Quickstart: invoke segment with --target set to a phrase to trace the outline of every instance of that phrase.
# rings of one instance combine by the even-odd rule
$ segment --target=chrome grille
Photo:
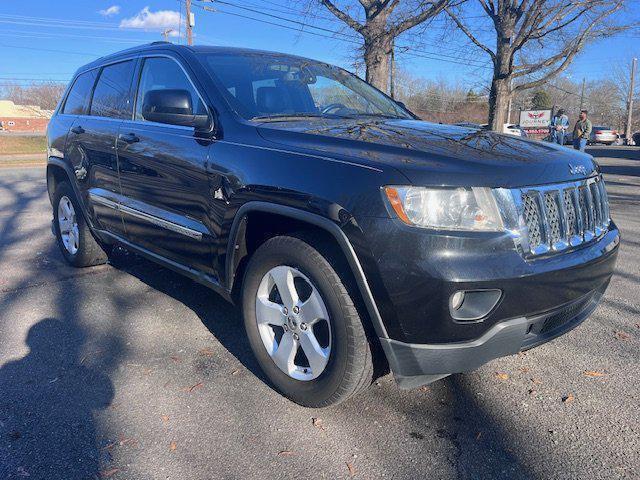
[[[555,185],[518,189],[513,191],[514,198],[519,198],[518,209],[520,220],[519,238],[524,254],[530,256],[556,252],[588,242],[602,235],[608,228],[610,222],[608,201],[604,184],[600,176],[581,181]]]

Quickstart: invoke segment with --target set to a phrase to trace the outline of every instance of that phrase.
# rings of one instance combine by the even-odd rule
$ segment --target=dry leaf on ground
[[[103,478],[108,478],[112,476],[120,470],[117,468],[112,468],[110,469],[104,470],[100,472],[100,477]]]
[[[289,450],[282,450],[278,452],[278,456],[289,456],[294,455],[294,452]]]
[[[584,374],[585,376],[594,377],[601,377],[605,375],[605,373],[597,371],[585,371]]]
[[[169,447],[170,451],[175,451],[177,447],[177,443],[174,441],[171,442]]]
[[[323,423],[322,419],[314,417],[313,416],[312,421],[313,426],[321,430],[325,430],[325,427]]]
[[[186,387],[182,390],[188,393],[192,393],[195,390],[203,387],[203,383],[201,382],[199,382],[189,387]]]
[[[563,403],[567,403],[572,402],[575,398],[573,394],[571,393],[569,393],[569,394],[561,398]]]
[[[350,477],[354,477],[356,473],[355,467],[354,467],[352,463],[346,462],[346,465],[348,469]]]
[[[616,337],[621,340],[628,340],[630,337],[630,335],[622,331],[616,331],[615,334]]]
[[[507,373],[499,372],[495,372],[496,377],[501,380],[506,380],[510,377],[509,376]]]
[[[127,438],[124,434],[120,434],[119,436],[118,443],[120,446],[130,445],[134,445],[138,442],[135,439],[131,438]]]
[[[204,349],[200,349],[198,353],[205,356],[209,357],[213,356],[214,352],[209,348],[202,348]]]
[[[167,423],[169,420],[169,416],[167,415],[161,415],[161,418],[163,423]]]

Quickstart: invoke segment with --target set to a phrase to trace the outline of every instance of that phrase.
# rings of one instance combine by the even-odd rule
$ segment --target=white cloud
[[[104,17],[108,17],[116,15],[120,12],[120,6],[116,5],[114,5],[99,11],[98,13]]]
[[[178,11],[166,10],[160,10],[155,12],[151,12],[148,6],[144,8],[134,16],[129,18],[123,19],[120,23],[120,28],[160,29],[174,29],[169,35],[173,36],[177,35],[180,22],[180,15]]]

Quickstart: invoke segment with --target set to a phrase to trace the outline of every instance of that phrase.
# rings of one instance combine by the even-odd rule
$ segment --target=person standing
[[[588,111],[584,109],[581,110],[579,119],[576,123],[573,132],[573,145],[576,150],[584,151],[591,134],[592,129],[592,125],[591,121],[587,117]]]
[[[569,118],[565,113],[564,109],[559,109],[556,114],[551,121],[550,128],[550,133],[551,141],[560,145],[564,145],[564,141],[566,133],[569,127]]]

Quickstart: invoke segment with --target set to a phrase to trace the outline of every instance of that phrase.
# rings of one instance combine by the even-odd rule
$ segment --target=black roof
[[[81,67],[80,70],[85,70],[97,67],[111,60],[116,60],[120,57],[143,52],[158,50],[184,51],[210,53],[225,53],[241,55],[267,55],[278,55],[305,60],[310,60],[305,57],[277,52],[253,49],[246,48],[200,45],[193,46],[179,45],[169,42],[159,41],[149,43],[133,47],[110,54],[99,58]]]

